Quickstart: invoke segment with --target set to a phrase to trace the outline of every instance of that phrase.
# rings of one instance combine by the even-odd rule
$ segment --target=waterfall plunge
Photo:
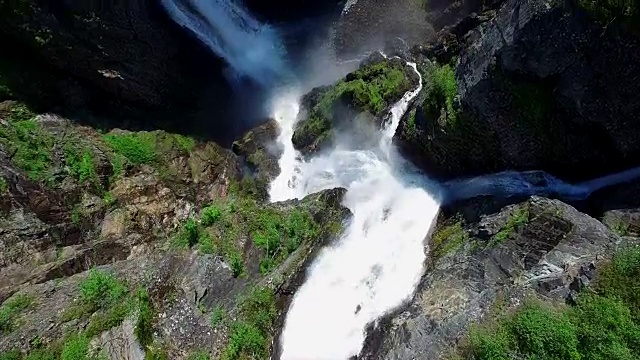
[[[263,86],[272,86],[280,80],[288,76],[289,71],[285,59],[285,51],[284,46],[276,29],[266,24],[260,23],[239,4],[231,0],[161,0],[162,5],[174,21],[192,32],[217,55],[225,60],[237,75],[249,77]]]
[[[395,154],[390,140],[409,103],[421,89],[421,85],[416,89],[409,92],[393,107],[384,129],[380,132],[378,145],[368,150],[351,150],[348,145],[339,146],[306,162],[301,161],[290,140],[298,111],[298,99],[293,95],[283,95],[276,103],[275,117],[282,130],[279,140],[284,149],[280,162],[281,174],[272,182],[270,193],[273,202],[298,197],[329,188],[344,187],[348,189],[343,203],[354,213],[341,238],[321,251],[307,273],[307,279],[297,292],[290,306],[281,339],[282,353],[281,358],[298,360],[315,359],[339,360],[358,354],[365,338],[365,327],[410,297],[418,283],[422,273],[425,257],[424,240],[439,209],[439,204],[423,187],[409,184],[411,179],[417,182],[427,180],[412,172]]]

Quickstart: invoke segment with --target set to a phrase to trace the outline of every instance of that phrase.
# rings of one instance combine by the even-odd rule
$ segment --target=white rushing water
[[[409,170],[392,149],[391,138],[409,103],[421,89],[421,85],[416,89],[409,92],[393,107],[377,146],[368,150],[351,150],[347,144],[332,149],[305,162],[301,161],[290,140],[299,109],[298,99],[294,94],[284,95],[275,103],[275,116],[282,130],[279,141],[285,150],[280,159],[281,174],[272,182],[270,192],[272,202],[301,197],[328,188],[343,187],[348,189],[343,203],[352,211],[353,216],[342,237],[321,251],[307,272],[307,279],[297,292],[290,306],[281,338],[281,359],[303,360],[312,359],[340,360],[358,354],[363,344],[366,326],[399,305],[411,296],[421,277],[425,257],[424,240],[439,209],[438,201],[425,190],[425,179]]]
[[[263,85],[270,86],[287,76],[289,71],[285,60],[286,56],[283,43],[276,29],[268,25],[258,22],[238,1],[230,0],[161,0],[162,5],[174,21],[192,32],[216,54],[222,58],[230,65],[237,75],[246,76]]]

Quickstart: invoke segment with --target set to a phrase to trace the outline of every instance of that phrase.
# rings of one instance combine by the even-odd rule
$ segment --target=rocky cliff
[[[424,62],[423,74],[431,84],[400,126],[396,141],[405,154],[428,173],[441,178],[473,175],[508,169],[524,170],[543,169],[566,179],[583,179],[638,165],[638,101],[633,100],[638,90],[635,76],[639,50],[638,33],[624,22],[624,16],[602,20],[581,4],[555,2],[511,0],[504,3],[497,11],[469,18],[451,29],[444,29],[436,43],[416,51],[439,63]]]
[[[271,340],[309,261],[324,242],[333,239],[350,213],[340,205],[344,189],[327,190],[299,201],[265,204],[265,184],[279,171],[269,160],[278,150],[266,150],[275,135],[267,125],[245,135],[235,146],[238,155],[215,144],[161,131],[139,132],[116,130],[104,133],[74,123],[56,114],[36,114],[23,104],[9,101],[0,103],[0,299],[0,356],[13,358],[47,356],[77,360],[89,353],[113,359],[182,358],[189,356],[224,356],[228,358],[270,353]]]

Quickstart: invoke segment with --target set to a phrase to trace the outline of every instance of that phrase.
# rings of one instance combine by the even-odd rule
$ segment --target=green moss
[[[529,219],[529,210],[527,206],[521,206],[514,210],[501,230],[492,237],[489,243],[489,247],[494,247],[502,243],[506,240],[512,237],[516,232],[520,228],[528,223]]]
[[[270,340],[271,340],[271,329],[277,313],[275,301],[275,297],[271,289],[264,288],[255,288],[248,295],[241,299],[239,306],[239,314],[238,318],[231,326],[231,331],[228,344],[222,354],[222,360],[251,359],[263,359],[268,357]]]
[[[432,242],[432,253],[435,258],[439,258],[460,248],[468,239],[468,235],[464,229],[460,220],[451,225],[445,226],[440,229],[433,235]]]
[[[33,304],[33,300],[30,296],[26,295],[17,295],[10,298],[3,303],[0,307],[0,333],[8,333],[14,329],[14,325],[15,320],[19,317],[22,312],[29,308]]]

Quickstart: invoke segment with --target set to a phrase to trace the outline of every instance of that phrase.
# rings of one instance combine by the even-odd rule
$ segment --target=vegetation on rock
[[[300,149],[304,148],[315,149],[333,138],[333,128],[338,123],[344,121],[343,117],[352,117],[359,112],[367,112],[373,115],[378,115],[400,98],[411,89],[412,85],[402,62],[390,60],[383,61],[366,66],[350,74],[333,86],[315,90],[319,92],[312,101],[307,119],[298,122],[292,139],[295,146]]]
[[[468,346],[461,351],[468,358],[483,360],[507,360],[515,357],[537,359],[636,359],[640,357],[640,295],[640,280],[640,248],[635,247],[620,252],[601,270],[596,279],[596,285],[593,290],[585,289],[574,306],[545,304],[532,299],[512,311],[498,316],[493,320],[482,326],[473,328],[470,334]]]
[[[4,302],[0,307],[0,334],[10,332],[15,325],[15,320],[20,316],[21,312],[29,308],[33,304],[33,299],[28,295],[23,294],[14,296]]]

